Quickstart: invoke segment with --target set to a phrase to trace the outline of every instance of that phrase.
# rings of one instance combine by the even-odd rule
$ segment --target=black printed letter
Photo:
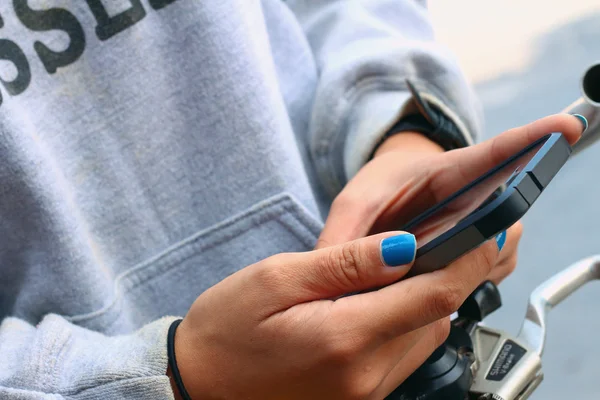
[[[74,15],[68,11],[60,8],[53,8],[41,11],[31,9],[28,5],[26,0],[13,0],[13,4],[16,15],[25,26],[34,31],[41,31],[60,30],[64,31],[68,34],[70,41],[68,48],[64,51],[60,52],[54,52],[42,43],[38,41],[34,43],[34,47],[44,66],[48,73],[52,74],[56,72],[58,68],[66,66],[76,61],[83,53],[85,46],[85,36],[82,27]]]
[[[8,92],[12,95],[18,95],[25,91],[31,82],[31,73],[28,61],[24,53],[16,43],[6,39],[0,39],[0,60],[7,60],[13,63],[17,71],[17,77],[11,81],[5,81],[0,78],[1,81]],[[4,28],[4,21],[0,15],[0,28]],[[0,105],[3,101],[2,95],[0,92]]]
[[[110,17],[101,0],[86,0],[97,21],[96,33],[99,39],[103,41],[108,39],[113,36],[130,27],[145,17],[146,12],[140,2],[140,0],[130,0],[131,4],[131,7],[125,11],[117,15]]]
[[[0,60],[7,60],[13,63],[17,71],[17,77],[11,81],[6,81],[0,78],[1,81],[8,92],[12,95],[18,95],[25,91],[31,82],[31,75],[29,63],[25,55],[19,46],[12,41],[4,39],[0,39]],[[0,99],[0,105],[1,103],[1,97]]]
[[[176,1],[177,0],[149,0],[149,2],[153,9],[157,10],[162,8]]]

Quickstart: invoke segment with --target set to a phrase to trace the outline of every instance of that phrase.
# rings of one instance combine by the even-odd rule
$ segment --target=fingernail
[[[381,241],[381,257],[384,264],[392,267],[404,265],[411,263],[415,258],[417,245],[415,236],[407,233],[386,238]]]
[[[504,231],[502,232],[495,237],[499,252],[500,251],[501,251],[506,241],[506,237],[507,237],[506,231]]]
[[[578,118],[582,124],[583,126],[583,131],[582,133],[586,131],[588,127],[588,120],[583,115],[577,114],[571,114],[574,116]]]

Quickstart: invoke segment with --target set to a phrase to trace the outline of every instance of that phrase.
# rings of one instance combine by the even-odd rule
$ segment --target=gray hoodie
[[[196,296],[231,273],[275,253],[312,249],[332,198],[361,167],[385,130],[412,107],[404,81],[410,76],[424,95],[457,125],[470,143],[481,129],[478,104],[449,51],[434,42],[424,2],[407,0],[92,0],[0,1],[0,249],[0,399],[167,399],[173,396],[167,377],[166,332],[172,319],[184,315]]]

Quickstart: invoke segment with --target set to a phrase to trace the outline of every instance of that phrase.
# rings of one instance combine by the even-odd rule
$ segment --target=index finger
[[[349,302],[343,306],[353,311],[352,318],[364,331],[364,335],[375,335],[389,338],[399,336],[432,323],[457,311],[464,301],[485,279],[498,259],[499,251],[495,240],[489,240],[478,248],[466,254],[445,268],[433,272],[415,276],[395,283],[379,290],[344,298],[338,301]]]
[[[565,114],[559,114],[540,119],[526,125],[509,130],[493,138],[474,146],[447,153],[447,162],[451,165],[456,165],[460,171],[460,175],[464,180],[463,185],[474,179],[532,143],[548,134],[559,132],[564,136],[571,145],[575,144],[581,137],[585,127],[581,119],[573,115]]]

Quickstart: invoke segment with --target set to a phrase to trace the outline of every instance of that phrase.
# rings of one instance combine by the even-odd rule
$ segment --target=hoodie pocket
[[[115,281],[115,296],[104,308],[86,316],[72,318],[78,324],[107,333],[117,334],[130,331],[165,315],[183,316],[197,297],[204,291],[244,267],[281,252],[299,252],[313,249],[322,226],[321,222],[289,194],[285,193],[267,199],[234,216],[211,227],[204,229],[163,251],[154,257],[130,269]]]

